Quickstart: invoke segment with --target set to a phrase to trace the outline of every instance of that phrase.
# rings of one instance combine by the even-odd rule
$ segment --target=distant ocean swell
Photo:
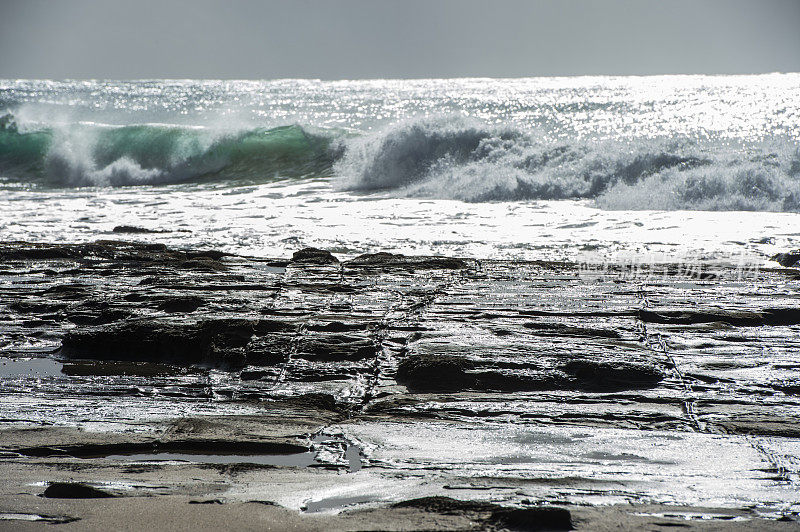
[[[453,199],[471,202],[570,199],[592,199],[600,208],[615,209],[800,211],[800,151],[795,141],[779,140],[766,144],[727,143],[689,139],[671,140],[642,138],[631,141],[607,141],[553,140],[532,130],[488,125],[460,118],[419,119],[401,122],[378,131],[355,136],[334,131],[310,132],[299,126],[257,129],[231,134],[213,134],[203,129],[147,125],[105,127],[79,125],[22,131],[7,114],[0,130],[0,175],[26,180],[32,178],[54,186],[120,186],[212,181],[266,182],[278,178],[331,177],[337,189],[354,192],[381,192],[396,196]]]

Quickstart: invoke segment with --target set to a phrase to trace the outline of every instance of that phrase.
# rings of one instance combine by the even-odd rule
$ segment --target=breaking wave
[[[310,133],[298,126],[287,126],[268,129],[257,129],[227,134],[218,134],[199,128],[184,128],[172,126],[138,125],[117,127],[88,125],[75,125],[26,131],[19,128],[11,115],[0,116],[0,175],[25,179],[33,178],[55,186],[113,186],[146,185],[213,180],[265,181],[274,178],[329,175],[336,155],[330,148],[331,139],[324,135]]]
[[[501,127],[490,127],[470,120],[449,118],[416,120],[397,124],[379,133],[351,140],[342,158],[334,166],[340,189],[361,192],[382,191],[412,197],[446,198],[472,202],[569,199],[592,199],[600,207],[610,209],[663,209],[800,211],[800,150],[789,140],[782,145],[762,146],[736,146],[693,140],[638,139],[634,141],[554,141],[536,133]]]
[[[556,140],[535,130],[490,125],[463,118],[446,117],[409,120],[357,136],[331,130],[311,132],[297,125],[223,133],[201,128],[153,125],[105,126],[78,124],[32,129],[18,127],[12,115],[0,116],[0,176],[37,181],[55,186],[121,186],[220,181],[259,183],[281,178],[333,177],[337,189],[359,193],[380,192],[396,196],[462,200],[470,202],[586,199],[605,209],[800,211],[800,150],[794,140],[776,140],[770,144],[727,143],[693,139]]]

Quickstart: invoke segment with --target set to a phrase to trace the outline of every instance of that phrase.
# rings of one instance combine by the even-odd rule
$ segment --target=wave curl
[[[325,135],[310,133],[299,126],[286,126],[269,129],[256,129],[230,134],[217,134],[203,129],[150,125],[136,125],[117,127],[74,125],[67,127],[53,127],[27,132],[21,131],[10,114],[0,117],[0,171],[3,175],[23,179],[35,178],[55,186],[112,186],[149,185],[212,180],[264,181],[275,178],[329,175],[336,155],[331,149],[331,138]]]
[[[353,140],[334,167],[340,189],[354,191],[387,191],[397,195],[461,200],[471,202],[573,199],[592,199],[600,207],[610,209],[669,209],[800,211],[800,152],[795,145],[734,147],[691,140],[638,139],[634,141],[554,141],[536,133],[503,127],[495,128],[465,119],[438,118],[404,122],[372,135]]]
[[[712,140],[643,138],[621,141],[555,140],[534,130],[505,126],[493,126],[461,117],[413,119],[357,136],[331,130],[312,133],[298,125],[221,134],[207,129],[157,125],[103,126],[77,124],[22,131],[11,114],[0,117],[0,175],[25,180],[33,179],[55,186],[121,186],[220,181],[244,184],[299,177],[333,177],[338,189],[356,192],[383,192],[396,196],[452,199],[470,202],[587,199],[604,209],[800,211],[800,150],[793,139],[777,139],[770,143],[729,144]]]

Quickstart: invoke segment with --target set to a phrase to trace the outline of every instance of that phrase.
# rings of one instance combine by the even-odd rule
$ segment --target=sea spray
[[[0,107],[13,114],[0,123],[0,182],[22,189],[34,183],[38,188],[156,186],[178,183],[215,183],[231,187],[310,177],[327,179],[339,192],[410,198],[437,198],[476,202],[521,202],[576,199],[604,209],[682,209],[798,211],[800,165],[797,103],[800,99],[800,74],[776,74],[760,76],[682,76],[555,78],[503,80],[390,80],[350,81],[286,80],[241,82],[176,80],[86,81],[0,80]]]
[[[593,199],[598,206],[611,209],[670,209],[797,211],[800,197],[800,152],[790,144],[765,144],[747,148],[689,138],[673,139],[645,138],[632,141],[552,140],[537,131],[485,125],[471,119],[439,117],[402,122],[350,142],[344,156],[334,167],[340,189],[355,191],[382,191],[401,196],[461,200],[470,202],[575,199]]]
[[[151,185],[210,180],[252,181],[263,182],[278,178],[328,175],[333,164],[334,152],[329,149],[330,138],[322,134],[310,133],[298,126],[286,126],[269,129],[257,128],[245,131],[219,133],[205,129],[155,125],[108,126],[76,124],[51,126],[28,132],[22,132],[11,115],[5,115],[0,128],[0,174],[24,180],[33,180],[56,186],[112,186]]]

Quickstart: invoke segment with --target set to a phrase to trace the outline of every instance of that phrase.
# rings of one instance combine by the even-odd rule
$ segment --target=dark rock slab
[[[530,330],[535,334],[542,336],[556,336],[579,337],[593,337],[618,339],[622,336],[616,331],[609,329],[592,328],[571,326],[564,324],[556,323],[526,322],[522,326]]]
[[[138,226],[124,225],[117,225],[112,230],[113,233],[130,234],[152,234],[167,233],[170,231],[162,230],[150,229]]]
[[[86,484],[81,483],[63,482],[54,482],[49,484],[42,494],[43,497],[48,498],[73,499],[108,498],[112,498],[116,496],[108,492],[98,489]]]
[[[766,325],[782,325],[784,326],[800,324],[800,308],[768,308],[761,312],[764,317],[764,321]]]
[[[91,443],[67,445],[16,448],[13,452],[30,457],[42,457],[69,456],[79,458],[97,458],[115,455],[123,455],[166,452],[173,453],[198,454],[232,454],[253,455],[264,454],[283,455],[300,453],[309,451],[308,447],[284,441],[241,440],[237,439],[203,439],[199,438],[163,441],[149,441],[114,443]],[[58,485],[59,490],[65,484],[69,487],[73,483],[52,483],[49,486]]]
[[[430,392],[462,391],[467,390],[490,391],[536,391],[562,389],[571,389],[575,387],[570,376],[555,369],[545,370],[540,366],[532,364],[517,364],[510,367],[503,367],[497,364],[477,361],[462,356],[425,354],[410,356],[399,363],[396,376],[397,382],[407,386],[411,391]]]
[[[55,299],[76,301],[77,300],[85,300],[91,296],[92,291],[89,285],[78,283],[69,283],[67,284],[55,285],[44,290],[41,294],[42,296]]]
[[[543,370],[537,366],[530,368],[520,368],[516,370],[505,368],[490,368],[472,373],[476,383],[469,388],[482,391],[527,392],[538,391],[575,389],[579,387],[570,376],[559,370],[555,369]]]
[[[770,383],[773,388],[782,392],[787,395],[800,395],[800,379],[793,379],[795,380],[790,380],[774,381]]]
[[[210,258],[203,257],[199,258],[195,258],[183,261],[178,264],[179,269],[186,269],[205,272],[210,272],[225,271],[228,269],[226,265],[220,261]]]
[[[402,501],[394,504],[393,508],[413,508],[443,514],[462,514],[466,512],[490,512],[500,508],[496,504],[478,501],[469,501],[456,499],[444,496],[430,496]]]
[[[365,322],[361,323],[344,323],[340,321],[333,321],[325,323],[316,323],[307,325],[307,330],[311,331],[326,332],[344,332],[366,330],[370,327],[370,324]]]
[[[41,301],[19,301],[11,304],[10,309],[21,314],[44,314],[55,313],[65,309],[69,305],[63,302]]]
[[[489,521],[497,527],[513,531],[555,531],[572,530],[573,528],[570,512],[566,509],[554,507],[531,507],[527,508],[501,508],[494,511]]]
[[[398,366],[396,380],[413,391],[429,391],[436,392],[469,390],[517,392],[521,391],[576,390],[608,392],[655,387],[666,376],[662,369],[651,364],[621,361],[606,361],[583,359],[571,360],[555,367],[546,367],[535,364],[503,364],[481,362],[464,357],[449,355],[425,355],[406,357]]]
[[[468,267],[468,263],[462,259],[458,258],[431,256],[409,256],[384,252],[364,254],[344,263],[349,267],[376,268],[386,267],[387,268],[404,268],[414,270],[437,269],[463,269]]]
[[[205,500],[192,500],[188,501],[188,504],[216,504],[220,505],[224,504],[222,500],[218,499],[207,499]]]
[[[61,371],[64,375],[75,376],[119,376],[124,375],[129,376],[152,377],[171,375],[178,373],[186,374],[189,371],[185,368],[180,368],[163,364],[144,362],[127,362],[85,360],[83,361],[69,362],[62,365]]]
[[[191,324],[184,324],[155,321],[126,322],[112,326],[79,329],[67,332],[62,341],[61,354],[70,358],[85,358],[99,360],[144,361],[184,364],[208,364],[232,368],[239,368],[247,364],[247,347],[254,335],[262,335],[280,331],[293,330],[290,325],[270,320],[217,319]]]
[[[177,265],[187,260],[203,258],[213,260],[217,260],[230,254],[214,250],[204,250],[184,251],[172,249],[163,244],[112,240],[99,240],[91,243],[69,244],[43,243],[34,243],[17,241],[0,243],[0,261],[63,260],[104,260],[126,262],[152,263],[166,265]]]
[[[73,312],[67,313],[67,320],[77,325],[101,325],[123,320],[131,316],[130,312],[120,309],[113,309],[107,308],[92,312]]]
[[[75,251],[73,246],[56,245],[48,244],[38,244],[19,242],[0,243],[0,260],[6,261],[11,260],[40,260],[63,259],[72,259],[79,255]]]
[[[205,301],[201,298],[196,296],[176,296],[172,297],[166,298],[157,305],[157,308],[165,312],[174,313],[190,313],[195,311],[201,306],[205,305]]]
[[[792,267],[797,266],[800,261],[800,249],[774,255],[771,259],[772,260],[779,263],[781,266],[788,267]]]
[[[514,531],[567,530],[573,530],[571,515],[567,509],[552,507],[529,507],[525,508],[505,507],[494,503],[478,501],[466,501],[443,496],[432,496],[402,501],[393,505],[394,508],[412,508],[428,512],[446,515],[465,515],[481,523],[483,527],[494,529],[502,529]]]
[[[655,311],[643,309],[638,311],[638,318],[645,322],[652,323],[682,325],[688,325],[719,322],[736,326],[793,325],[800,324],[800,308],[769,308],[759,311],[747,311],[716,309],[692,310],[663,310]]]
[[[288,359],[292,351],[296,350],[296,344],[293,340],[293,336],[287,332],[282,333],[278,332],[261,336],[254,336],[246,346],[247,362],[249,364],[259,366],[274,366],[283,365]]]
[[[371,339],[361,336],[341,334],[326,334],[322,335],[308,335],[302,339],[298,348],[298,356],[307,360],[324,361],[356,361],[375,356],[377,349],[376,345]]]
[[[667,376],[661,368],[651,364],[623,361],[603,361],[583,359],[569,361],[559,368],[575,378],[575,386],[579,389],[590,391],[607,392],[638,389],[654,387]]]
[[[468,373],[469,370],[474,369],[475,365],[472,361],[464,357],[445,355],[438,356],[434,355],[417,355],[404,359],[398,366],[396,376],[397,382],[406,385],[409,389],[421,391],[442,391],[467,389],[476,386],[476,378]]]
[[[326,250],[322,250],[317,248],[310,247],[294,252],[292,258],[292,263],[311,264],[319,265],[334,264],[339,263],[339,260]]]

